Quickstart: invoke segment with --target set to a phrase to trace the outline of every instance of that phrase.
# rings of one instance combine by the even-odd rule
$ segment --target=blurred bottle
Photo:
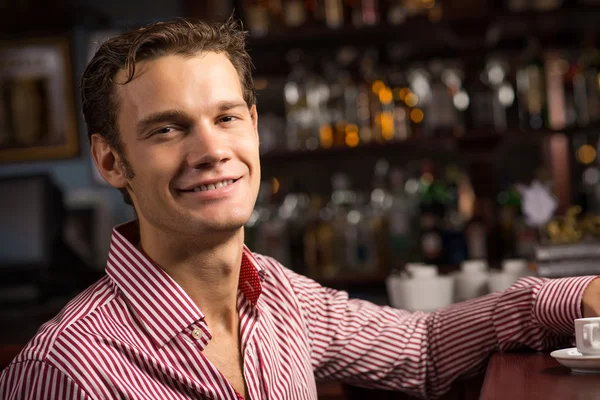
[[[333,192],[331,199],[331,208],[333,212],[334,247],[334,263],[338,272],[361,272],[372,271],[377,264],[373,236],[370,223],[367,218],[364,207],[359,196],[350,187],[350,180],[345,174],[337,173],[332,177]]]
[[[413,136],[413,126],[410,117],[411,108],[405,102],[406,97],[411,93],[404,73],[395,69],[391,69],[388,73],[387,80],[389,83],[392,96],[394,132],[395,138],[396,140],[403,141]]]
[[[581,56],[581,66],[583,70],[583,75],[585,96],[581,97],[580,105],[581,109],[580,114],[586,115],[590,123],[594,123],[600,121],[600,49],[597,48],[596,43],[595,32],[586,33],[585,46]]]
[[[323,69],[325,80],[328,86],[328,95],[326,107],[323,111],[324,115],[324,119],[319,129],[319,134],[320,146],[324,148],[329,148],[333,146],[346,146],[345,130],[347,123],[344,117],[344,96],[345,82],[344,75],[333,61],[326,59],[323,64]]]
[[[489,66],[489,64],[478,74],[474,74],[469,82],[468,89],[471,99],[469,107],[469,124],[471,128],[487,132],[502,132],[506,130],[507,123],[505,110],[500,101],[498,86],[503,81],[503,70],[498,66]],[[494,79],[495,84],[491,82]]]
[[[325,5],[323,0],[304,0],[304,6],[306,11],[307,19],[307,23],[312,26],[322,26],[326,24]]]
[[[379,78],[376,70],[377,56],[377,49],[368,49],[360,60],[359,68],[360,80],[358,83],[358,97],[357,97],[359,125],[359,135],[361,143],[368,143],[372,141],[382,141],[381,128],[381,104],[379,98],[379,92],[385,85]]]
[[[266,192],[264,206],[260,213],[260,219],[256,228],[255,245],[258,253],[273,257],[285,266],[291,268],[291,261],[289,243],[290,245],[286,220],[282,218],[276,200],[277,189],[269,183],[263,183]]]
[[[310,210],[308,216],[307,227],[304,240],[305,250],[305,260],[307,267],[308,276],[314,279],[334,277],[338,273],[334,260],[334,246],[333,211],[329,206],[325,205],[320,196],[312,196]]]
[[[387,20],[390,25],[400,25],[404,23],[408,17],[409,13],[407,9],[403,0],[388,0],[388,7],[386,15],[387,15]]]
[[[469,259],[476,260],[488,260],[488,248],[489,228],[487,225],[483,214],[482,203],[476,200],[474,214],[471,220],[470,220],[465,228],[465,233],[468,257]]]
[[[243,7],[245,11],[247,21],[249,28],[250,34],[257,37],[265,36],[269,31],[270,16],[268,4],[269,0],[244,0]]]
[[[407,262],[411,261],[413,246],[412,237],[417,232],[413,229],[417,210],[416,208],[418,203],[416,198],[406,192],[405,187],[406,181],[404,172],[398,168],[393,168],[390,173],[390,178],[392,201],[389,211],[389,235],[390,261],[389,265],[392,270],[400,270]]]
[[[334,29],[340,28],[344,23],[344,17],[343,0],[324,0],[325,6],[325,14],[326,22],[328,27]]]
[[[429,131],[436,136],[450,136],[459,125],[458,113],[454,103],[454,97],[457,93],[456,88],[456,80],[457,76],[451,71],[446,69],[440,60],[435,60],[430,64],[431,80],[431,98],[429,107],[427,111],[427,117],[425,120]]]
[[[523,64],[517,74],[517,84],[520,108],[520,112],[521,128],[525,130],[539,130],[548,125],[548,111],[545,88],[546,84],[544,64],[539,43],[537,39],[533,38],[529,38],[528,45],[523,55]]]
[[[305,245],[304,241],[308,227],[308,221],[307,216],[310,210],[310,200],[307,194],[295,190],[286,195],[279,209],[279,216],[284,222],[287,229],[290,263],[289,268],[301,274],[306,275],[307,271],[307,263],[305,259]]]
[[[288,53],[288,59],[292,69],[284,88],[284,96],[286,108],[286,131],[288,147],[290,150],[307,149],[314,149],[318,147],[318,125],[316,128],[317,116],[314,112],[316,100],[318,108],[319,95],[315,93],[315,85],[306,67],[306,61],[301,51],[295,50]]]
[[[283,0],[283,18],[286,26],[290,28],[296,28],[301,26],[305,24],[306,20],[306,11],[304,7],[304,0]]]
[[[360,2],[361,4],[362,24],[367,26],[371,26],[379,24],[379,0],[361,0]]]
[[[443,263],[449,265],[456,265],[460,264],[467,259],[467,244],[465,228],[467,220],[461,202],[464,200],[461,186],[466,183],[459,168],[454,165],[448,165],[445,169],[445,183],[447,194],[447,198],[444,205],[445,207],[443,218],[441,222],[443,234],[443,242],[442,246],[444,250]]]
[[[419,185],[420,183],[420,252],[422,261],[427,264],[440,265],[442,262],[444,253],[441,226],[441,220],[444,214],[444,200],[446,193],[442,183],[435,178],[433,164],[427,161],[423,163]]]
[[[375,251],[377,256],[375,262],[380,272],[384,272],[388,270],[390,263],[390,250],[389,245],[390,227],[390,213],[393,202],[393,198],[388,186],[389,162],[384,159],[379,159],[376,163],[373,178],[373,188],[370,195],[370,199],[368,217],[370,221],[373,234],[373,238],[376,246]]]
[[[576,117],[574,107],[574,99],[573,80],[575,76],[574,69],[560,52],[548,52],[546,56],[547,97],[548,105],[548,125],[550,129],[556,130],[560,130],[575,124]]]

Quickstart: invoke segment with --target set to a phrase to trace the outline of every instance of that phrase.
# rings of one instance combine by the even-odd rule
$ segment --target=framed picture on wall
[[[50,38],[0,42],[0,162],[15,162],[73,157],[79,153],[78,137],[76,123],[69,44],[66,38]]]

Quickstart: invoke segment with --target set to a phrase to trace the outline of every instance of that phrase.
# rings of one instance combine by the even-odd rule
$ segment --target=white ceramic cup
[[[420,264],[406,264],[406,270],[408,271],[410,278],[417,279],[430,279],[434,278],[438,276],[438,267],[434,265]]]
[[[467,274],[483,273],[487,272],[488,268],[488,263],[484,260],[467,260],[461,263],[461,271]]]
[[[502,262],[502,271],[508,273],[513,274],[519,277],[528,275],[528,264],[526,260],[522,259],[507,259]]]
[[[513,274],[505,272],[497,272],[495,271],[491,273],[490,272],[488,280],[489,289],[490,293],[503,291],[510,287],[518,280],[517,276]]]
[[[397,276],[391,276],[386,279],[386,284],[391,303],[393,307],[410,311],[420,311],[431,312],[449,305],[453,303],[454,285],[454,278],[450,276],[438,276],[427,279],[407,279]]]
[[[575,325],[575,331],[577,350],[583,355],[600,355],[600,318],[596,317],[597,318],[588,318],[576,319],[574,323]]]

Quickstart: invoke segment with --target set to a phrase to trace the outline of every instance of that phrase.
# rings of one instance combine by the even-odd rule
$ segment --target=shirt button
[[[202,332],[200,328],[194,328],[192,332],[192,337],[197,340],[201,338],[202,334]]]

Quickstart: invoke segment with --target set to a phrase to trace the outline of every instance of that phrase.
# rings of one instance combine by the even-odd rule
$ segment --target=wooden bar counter
[[[570,369],[562,366],[548,353],[499,353],[493,355],[489,363],[481,393],[480,400],[534,400],[538,399],[561,400],[592,400],[600,399],[600,375],[596,374],[580,375],[572,373]]]

